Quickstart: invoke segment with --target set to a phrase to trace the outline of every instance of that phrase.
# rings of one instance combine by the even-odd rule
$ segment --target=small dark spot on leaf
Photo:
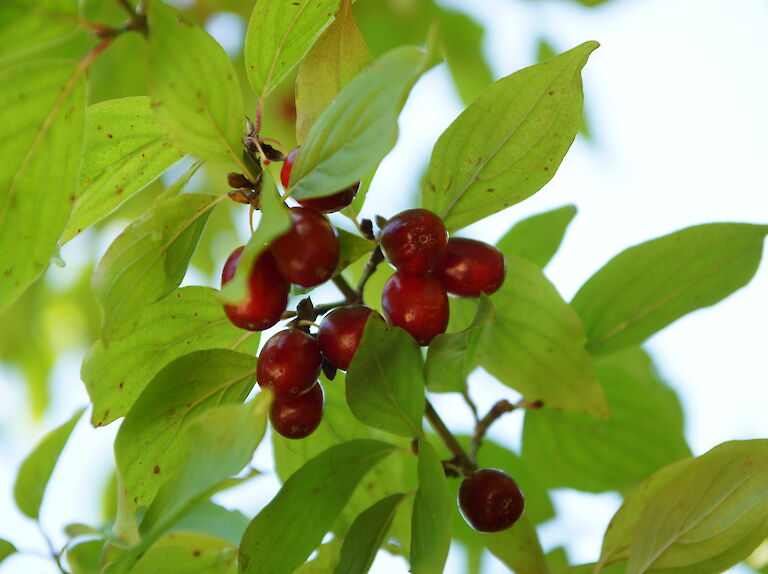
[[[193,556],[195,557],[199,557],[201,555],[201,551],[200,550],[197,550],[193,551]]]
[[[122,187],[120,187],[116,189],[115,194],[119,196],[120,195],[124,192],[124,188]]]
[[[102,128],[102,126],[101,125],[97,125],[97,130],[101,130]]]
[[[495,192],[495,188],[488,188],[487,187],[486,192],[490,193],[494,193]]]
[[[70,194],[69,199],[70,202],[74,202],[76,199],[76,195],[74,194]]]
[[[153,469],[154,474],[158,474],[160,473],[160,469],[159,465],[155,465]]]
[[[110,133],[108,133],[107,136],[109,139],[113,139],[113,135]]]
[[[549,167],[548,166],[544,166],[544,171],[548,171],[549,169]]]
[[[118,384],[118,388],[120,389],[123,389],[124,385],[124,381],[122,381]]]
[[[551,97],[552,94],[553,96],[555,92],[553,91],[549,91],[548,93]]]
[[[176,317],[177,316],[173,315],[172,314],[171,319],[175,319]]]
[[[138,497],[133,497],[135,498],[133,500],[136,505],[138,502]]]

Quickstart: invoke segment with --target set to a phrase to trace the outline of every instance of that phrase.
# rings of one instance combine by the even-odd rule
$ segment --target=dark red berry
[[[473,472],[463,481],[459,488],[458,499],[461,511],[468,523],[477,530],[483,532],[496,532],[507,529],[519,519],[523,512],[525,504],[523,494],[516,482],[504,472],[493,469],[481,469]]]
[[[448,323],[449,307],[446,291],[430,273],[415,274],[398,271],[385,284],[382,296],[382,304],[385,315],[390,324],[401,327],[407,331],[420,345],[425,346],[438,334],[445,332]]]
[[[367,319],[373,312],[379,320],[383,320],[380,315],[365,305],[347,305],[334,310],[323,318],[318,331],[318,342],[322,353],[333,365],[342,370],[347,370],[359,345]]]
[[[399,270],[407,271],[413,273],[426,271],[433,267],[446,248],[448,236],[442,220],[434,213],[425,209],[410,209],[402,212],[390,219],[382,229],[380,239],[383,251],[390,263]]]
[[[324,407],[324,396],[321,384],[317,382],[305,393],[295,398],[286,400],[275,400],[271,406],[270,415],[270,421],[275,431],[288,439],[299,439],[310,435],[318,426],[322,418]]]
[[[314,337],[298,329],[290,328],[274,334],[265,344],[260,353],[257,366],[257,381],[262,388],[269,388],[274,392],[276,399],[281,400],[294,398],[310,389],[319,376],[322,358],[318,344]]]
[[[317,211],[301,207],[294,207],[289,210],[292,221],[292,229],[274,241],[270,248],[279,271],[286,280],[304,287],[311,287],[321,284],[330,278],[335,270],[339,259],[339,243],[335,231],[327,219]]]
[[[481,293],[492,294],[500,288],[505,278],[505,260],[503,254],[496,247],[480,241],[464,238],[450,238],[445,252],[433,270],[434,274],[449,293],[464,297],[478,297]]]
[[[360,185],[359,181],[343,190],[328,196],[315,198],[297,199],[297,202],[303,207],[310,208],[325,213],[330,213],[338,211],[349,205],[356,195]],[[282,184],[285,189],[289,188],[290,176],[297,152],[299,148],[295,148],[285,157],[280,176]]]
[[[248,299],[237,305],[224,305],[224,309],[231,322],[240,328],[256,331],[267,329],[277,323],[287,306],[290,285],[280,274],[270,252],[266,251],[258,257],[251,270],[248,281]],[[225,264],[222,273],[222,286],[232,279],[243,249],[242,245],[230,255]]]

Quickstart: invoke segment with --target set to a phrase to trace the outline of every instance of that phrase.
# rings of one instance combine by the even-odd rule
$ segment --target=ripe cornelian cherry
[[[303,207],[310,208],[325,213],[330,213],[338,211],[349,205],[353,200],[356,195],[360,185],[359,181],[343,190],[328,196],[315,198],[301,199],[296,200]],[[287,189],[289,185],[291,171],[299,148],[295,148],[286,156],[281,171],[280,178],[284,188]]]
[[[445,252],[433,270],[434,274],[446,290],[452,294],[464,297],[478,297],[481,293],[492,294],[500,288],[505,278],[505,260],[503,254],[496,247],[480,241],[464,238],[450,238]]]
[[[390,324],[401,327],[407,331],[420,345],[425,346],[437,335],[446,331],[449,314],[448,298],[445,290],[430,273],[408,273],[398,270],[385,284],[382,295],[382,304],[385,315]]]
[[[270,410],[270,421],[275,431],[288,439],[301,439],[311,434],[318,426],[322,418],[324,407],[324,396],[321,384],[317,381],[308,391],[298,397],[286,400],[274,400]]]
[[[473,472],[463,481],[459,488],[458,499],[461,511],[468,523],[477,530],[483,532],[496,532],[507,529],[519,519],[523,512],[525,504],[523,494],[516,482],[504,472],[493,469],[481,469]]]
[[[359,345],[367,319],[373,313],[379,320],[383,320],[380,315],[365,305],[345,305],[334,310],[323,318],[318,331],[318,342],[323,356],[335,366],[343,371],[347,370]]]
[[[272,336],[265,344],[260,353],[257,366],[257,381],[262,388],[271,388],[277,400],[294,398],[309,390],[316,381],[320,371],[322,358],[318,344],[315,338],[305,332],[295,328],[291,328],[281,331]]]
[[[390,263],[399,270],[415,273],[426,271],[432,268],[445,250],[448,238],[446,229],[441,219],[431,211],[424,209],[411,209],[402,212],[390,219],[381,230],[380,240],[382,249]]]
[[[244,302],[235,305],[225,304],[224,309],[231,322],[241,328],[255,331],[259,331],[269,328],[278,322],[287,305],[290,284],[281,276],[270,252],[266,251],[258,257],[251,270],[248,280],[248,297]],[[230,255],[225,264],[222,273],[222,286],[231,280],[234,274],[243,250],[242,245]]]
[[[304,287],[311,287],[321,284],[330,278],[335,270],[339,259],[339,242],[334,229],[326,218],[317,211],[301,207],[294,207],[289,210],[292,221],[292,227],[288,232],[275,240],[270,247],[280,273],[286,280]]]

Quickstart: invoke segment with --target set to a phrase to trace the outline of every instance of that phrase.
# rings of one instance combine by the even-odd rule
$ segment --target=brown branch
[[[541,408],[542,404],[540,401],[530,402],[524,399],[513,404],[504,399],[494,404],[485,416],[477,422],[472,440],[471,453],[471,460],[476,462],[477,458],[477,453],[481,444],[491,425],[497,420],[505,414],[521,408],[534,409]]]
[[[332,278],[332,281],[345,297],[345,303],[351,303],[356,302],[357,298],[356,290],[351,287],[351,286],[340,273]]]
[[[457,469],[460,473],[465,475],[477,469],[476,466],[459,442],[445,424],[428,399],[426,405],[425,415],[428,420],[435,431],[454,456],[454,458],[445,465],[447,471],[451,466]]]

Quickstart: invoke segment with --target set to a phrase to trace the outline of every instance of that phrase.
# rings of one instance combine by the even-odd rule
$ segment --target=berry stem
[[[471,452],[471,461],[477,462],[477,453],[481,444],[491,425],[497,420],[505,414],[521,408],[540,408],[540,402],[532,402],[522,399],[516,403],[511,403],[504,398],[495,403],[485,416],[476,423],[475,430],[472,441]]]
[[[333,277],[332,281],[341,292],[344,296],[347,303],[353,303],[357,301],[358,296],[356,290],[351,287],[351,286],[343,276],[339,274]]]
[[[445,424],[429,400],[426,400],[426,406],[425,415],[428,420],[435,431],[447,447],[455,457],[451,462],[453,466],[458,467],[464,474],[468,474],[476,469],[476,466],[459,442]]]
[[[379,264],[384,260],[384,256],[380,246],[378,244],[371,254],[369,259],[364,268],[355,290],[357,300],[356,302],[362,301],[364,288],[366,283],[375,272]]]

